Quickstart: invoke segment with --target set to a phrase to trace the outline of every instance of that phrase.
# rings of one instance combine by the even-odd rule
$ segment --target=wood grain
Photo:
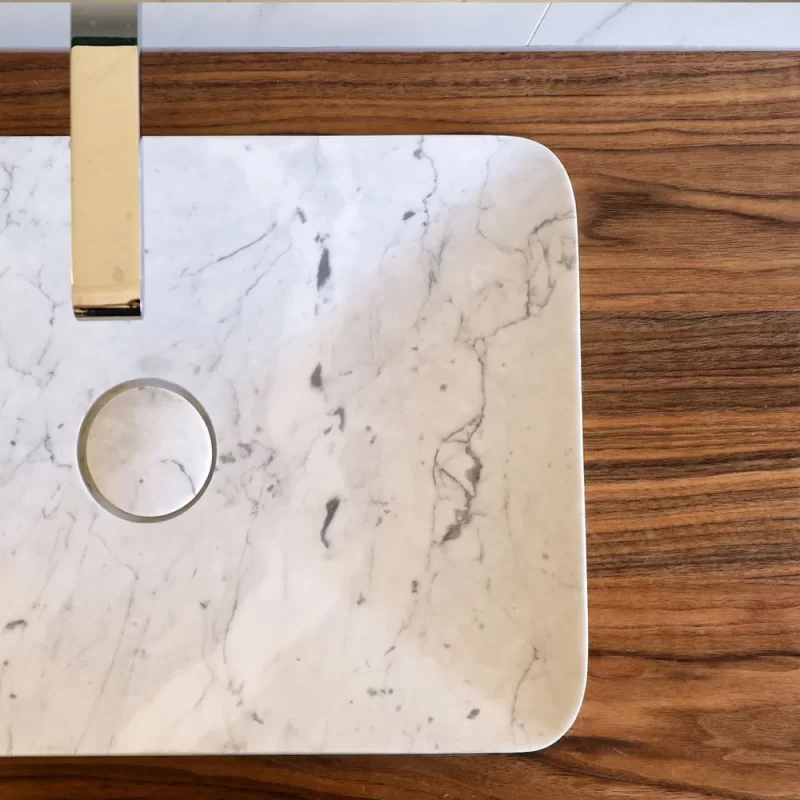
[[[545,752],[521,756],[429,757],[82,759],[23,759],[0,761],[0,794],[5,798],[252,798],[519,800],[531,798],[707,799],[800,798],[800,55],[699,53],[489,53],[485,54],[144,54],[142,73],[144,134],[491,133],[530,136],[553,148],[572,176],[579,208],[590,599],[590,678],[583,710],[571,734]],[[68,75],[65,55],[0,55],[0,135],[68,133]]]

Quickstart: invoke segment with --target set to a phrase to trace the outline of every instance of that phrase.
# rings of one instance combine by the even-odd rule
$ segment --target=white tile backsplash
[[[544,13],[548,3],[218,3],[148,3],[141,6],[141,42],[144,50],[185,49],[260,50],[285,48],[298,49],[455,49],[525,47]],[[67,49],[69,45],[69,4],[65,2],[51,3],[0,3],[0,49]]]
[[[248,4],[226,5],[190,4],[188,9],[178,4],[145,4],[142,14],[142,45],[148,49],[190,49],[355,48],[362,49],[421,48],[430,49],[512,47],[524,46],[547,8],[547,3],[302,3]]]
[[[611,47],[630,49],[647,48],[689,49],[800,49],[800,4],[790,3],[588,3],[555,3],[551,5],[531,42],[531,46],[545,48],[576,48],[591,49]]]
[[[145,49],[413,49],[463,49],[535,47],[542,48],[617,48],[800,49],[800,3],[412,3],[190,3],[144,3],[142,14],[142,44]],[[65,2],[44,3],[0,2],[0,50],[66,50],[69,45],[69,4]]]
[[[63,50],[69,47],[70,5],[64,2],[52,3],[22,3],[0,2],[0,50]]]

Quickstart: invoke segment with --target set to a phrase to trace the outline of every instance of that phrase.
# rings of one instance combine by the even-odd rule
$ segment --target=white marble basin
[[[69,142],[64,138],[0,139],[0,693],[0,750],[9,754],[426,752],[513,751],[543,748],[564,734],[578,713],[586,677],[587,637],[576,212],[569,179],[553,154],[533,141],[501,137],[331,138],[165,138],[144,140],[145,319],[141,321],[76,322],[70,305]],[[213,425],[215,469],[206,491],[187,512],[151,525],[127,521],[100,507],[84,485],[75,457],[80,426],[95,399],[123,381],[152,378],[172,382],[198,400]],[[136,471],[141,488],[125,499],[135,513],[147,513],[155,493],[198,481],[181,457],[158,453],[159,475],[118,454],[145,434],[196,457],[167,416],[159,433],[145,417],[134,433],[110,426],[94,466],[105,473],[119,459]]]

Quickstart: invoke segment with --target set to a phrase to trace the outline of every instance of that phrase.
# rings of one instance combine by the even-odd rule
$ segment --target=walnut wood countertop
[[[144,54],[142,72],[143,134],[312,134],[500,133],[534,137],[559,155],[574,182],[579,212],[590,604],[590,675],[584,707],[571,733],[547,751],[521,756],[292,758],[0,759],[0,791],[9,798],[293,798],[401,800],[432,798],[515,800],[523,798],[800,798],[800,189],[800,54],[654,53],[593,54],[520,52],[456,54]],[[0,134],[68,134],[68,55],[0,53]]]

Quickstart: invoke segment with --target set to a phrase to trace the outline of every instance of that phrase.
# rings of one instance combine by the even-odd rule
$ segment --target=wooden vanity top
[[[800,792],[800,223],[800,53],[559,53],[519,52],[455,54],[142,54],[143,135],[493,133],[529,136],[553,150],[568,170],[576,192],[580,241],[590,626],[589,682],[584,706],[572,731],[556,745],[532,756],[0,760],[0,788],[19,800],[44,796],[196,798],[371,798],[375,800],[563,798],[791,798]],[[68,134],[68,55],[64,54],[2,54],[0,58],[0,135]]]

